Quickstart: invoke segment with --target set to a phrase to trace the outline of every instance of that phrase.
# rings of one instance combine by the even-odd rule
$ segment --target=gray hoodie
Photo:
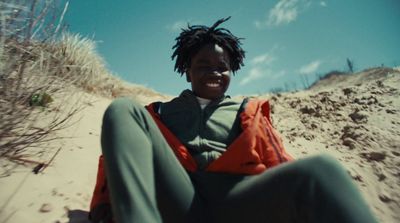
[[[188,149],[191,154],[196,161],[200,170],[206,168],[211,162],[219,157],[241,132],[240,122],[238,115],[238,111],[241,105],[241,101],[231,99],[228,95],[219,99],[211,101],[204,109],[201,109],[199,102],[191,90],[184,90],[178,97],[168,102],[161,104],[159,111],[162,121]]]

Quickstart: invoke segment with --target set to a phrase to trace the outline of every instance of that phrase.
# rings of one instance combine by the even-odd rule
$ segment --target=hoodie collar
[[[194,92],[188,89],[187,89],[183,91],[182,91],[179,97],[183,97],[185,98],[189,97],[195,99],[197,102],[197,97],[194,93]],[[220,98],[212,100],[211,101],[210,103],[219,102],[229,98],[232,98],[228,95],[224,95],[220,97]]]

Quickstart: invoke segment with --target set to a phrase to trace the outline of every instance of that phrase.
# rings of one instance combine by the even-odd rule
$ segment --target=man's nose
[[[211,72],[213,76],[222,76],[221,72],[217,70],[214,70]]]

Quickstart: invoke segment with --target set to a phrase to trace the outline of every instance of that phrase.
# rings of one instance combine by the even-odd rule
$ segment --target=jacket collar
[[[188,99],[192,101],[196,101],[197,104],[198,102],[196,96],[193,91],[192,91],[188,89],[182,91],[180,95],[178,96],[181,98]],[[232,98],[228,95],[223,95],[222,97],[211,101],[209,104],[217,104],[225,100],[225,99],[229,99]]]

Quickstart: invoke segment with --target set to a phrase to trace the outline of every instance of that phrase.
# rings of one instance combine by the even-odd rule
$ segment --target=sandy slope
[[[367,71],[357,76],[348,76],[332,77],[319,83],[312,90],[264,97],[271,100],[274,124],[281,133],[288,151],[297,158],[323,152],[331,154],[343,164],[359,187],[374,212],[382,222],[400,222],[400,128],[400,99],[399,95],[400,73],[394,74],[393,70],[380,70]],[[33,165],[17,166],[4,160],[0,160],[3,172],[0,178],[0,222],[16,223],[25,222],[87,222],[86,216],[95,180],[98,156],[100,152],[99,136],[102,114],[111,100],[99,97],[86,95],[82,102],[88,104],[83,112],[80,121],[59,134],[72,138],[55,141],[50,145],[53,149],[50,153],[40,157],[40,161],[46,162],[61,148],[49,167],[39,174],[32,173]],[[167,98],[151,96],[137,98],[143,103]]]
[[[364,72],[359,75],[347,76],[336,76],[322,81],[311,90],[271,97],[271,103],[273,107],[273,117],[276,128],[281,132],[286,146],[290,153],[298,158],[322,152],[330,154],[337,158],[345,167],[357,184],[375,213],[382,222],[400,222],[400,90],[400,72],[388,69],[372,69]]]
[[[11,169],[12,172],[10,176],[0,178],[0,186],[1,190],[0,195],[0,222],[13,222],[17,223],[26,222],[86,222],[85,212],[88,208],[95,179],[95,175],[97,167],[97,160],[100,153],[100,145],[99,138],[102,114],[111,100],[97,97],[91,96],[81,100],[90,103],[81,114],[75,117],[82,119],[71,127],[62,131],[59,135],[71,138],[68,138],[52,142],[52,151],[47,156],[35,159],[47,162],[60,147],[60,151],[51,163],[51,165],[38,174],[31,172],[34,165],[28,164],[12,170],[12,165],[4,161],[2,162],[2,166],[8,164],[7,168],[2,169]]]

